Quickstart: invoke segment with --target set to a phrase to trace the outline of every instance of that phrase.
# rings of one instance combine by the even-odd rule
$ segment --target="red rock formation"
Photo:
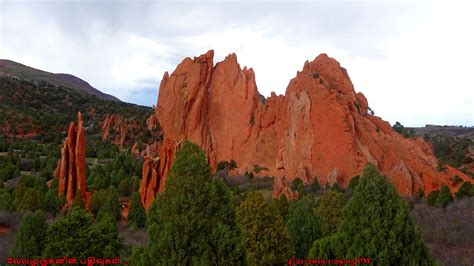
[[[229,55],[221,62],[213,65],[213,50],[199,57],[184,59],[172,74],[165,73],[160,85],[156,115],[149,121],[158,121],[164,134],[164,143],[160,148],[160,158],[157,162],[159,182],[143,181],[142,185],[156,192],[162,190],[164,182],[175,151],[174,143],[187,139],[199,145],[206,151],[210,165],[214,170],[218,161],[235,159],[240,172],[252,171],[255,164],[269,168],[268,174],[278,177],[286,177],[291,180],[298,176],[307,184],[316,177],[322,185],[340,184],[346,186],[352,177],[359,174],[367,163],[373,163],[388,177],[402,195],[411,195],[420,188],[427,192],[448,184],[454,191],[459,186],[453,184],[451,175],[457,174],[465,180],[470,179],[455,169],[445,172],[436,171],[438,163],[429,144],[422,139],[404,138],[393,130],[388,122],[368,113],[368,101],[362,93],[356,93],[346,70],[335,60],[322,53],[311,62],[306,62],[302,70],[290,82],[284,96],[272,94],[264,104],[260,99],[253,70],[245,68],[241,69],[234,54]],[[275,184],[274,197],[278,197],[288,184]],[[142,200],[149,202],[149,198],[143,199],[145,187],[142,191]]]
[[[82,117],[81,113],[78,113],[78,123],[77,130],[74,122],[71,122],[68,129],[68,135],[64,141],[61,151],[61,157],[57,163],[57,167],[55,171],[55,175],[58,179],[58,196],[65,195],[67,201],[66,205],[70,207],[78,190],[80,191],[83,203],[87,202],[86,171],[85,169],[86,165],[86,153],[85,136]]]
[[[102,139],[105,140],[109,139],[113,143],[121,147],[128,142],[135,138],[140,130],[140,126],[137,120],[133,119],[125,119],[118,115],[113,114],[111,115],[107,114],[105,119],[101,124]]]
[[[78,114],[78,123],[76,139],[75,154],[76,178],[76,191],[81,191],[82,197],[82,201],[86,203],[86,194],[87,190],[86,183],[86,150],[85,135],[82,116],[80,112]]]
[[[299,195],[297,191],[293,192],[291,189],[290,184],[286,178],[282,177],[275,177],[273,185],[273,189],[272,194],[273,198],[279,198],[283,196],[288,200],[298,199]]]
[[[167,139],[159,149],[159,157],[153,152],[151,152],[148,148],[143,165],[142,173],[142,177],[139,190],[141,199],[143,206],[147,209],[155,198],[155,194],[164,190],[166,177],[171,167],[177,149],[179,149],[180,142],[177,143],[168,139]]]

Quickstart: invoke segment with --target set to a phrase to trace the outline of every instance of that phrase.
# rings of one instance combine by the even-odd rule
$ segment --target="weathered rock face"
[[[134,138],[139,130],[140,126],[137,121],[122,118],[121,116],[114,114],[110,115],[108,113],[101,125],[102,139],[105,140],[109,139],[113,143],[121,147],[123,147],[126,142]]]
[[[55,175],[58,179],[58,196],[64,195],[67,201],[66,205],[70,207],[77,192],[80,191],[83,203],[87,203],[86,170],[86,152],[85,135],[82,116],[81,113],[78,113],[78,124],[76,129],[75,123],[71,122],[68,129],[68,135],[64,141],[61,150],[61,157],[57,163],[57,167],[55,171]]]
[[[275,177],[273,185],[273,189],[272,194],[273,198],[279,198],[283,196],[288,200],[298,199],[299,195],[297,191],[296,192],[292,191],[290,184],[286,178],[282,177]]]
[[[284,96],[273,94],[264,102],[260,99],[252,69],[240,68],[235,54],[231,54],[221,62],[213,65],[213,50],[199,57],[184,59],[172,74],[165,73],[160,85],[156,116],[148,120],[159,122],[165,138],[160,150],[159,161],[154,161],[157,168],[157,181],[142,181],[142,185],[154,191],[161,191],[176,150],[176,143],[187,139],[199,145],[206,151],[210,165],[214,170],[218,161],[235,159],[239,172],[251,171],[257,165],[269,168],[267,174],[288,179],[276,178],[276,182],[273,197],[279,197],[283,192],[289,198],[287,181],[299,177],[307,184],[316,177],[323,186],[337,183],[345,187],[352,177],[359,174],[367,163],[373,163],[389,178],[402,195],[411,195],[420,188],[428,192],[445,184],[456,190],[457,186],[452,181],[452,175],[456,174],[468,181],[468,177],[455,169],[444,172],[437,171],[437,161],[429,144],[420,138],[408,139],[393,131],[389,123],[376,116],[368,114],[368,101],[362,93],[356,93],[346,70],[335,60],[323,54],[304,64],[303,70],[290,81]],[[148,202],[151,198],[145,198],[142,192],[142,200]]]
[[[144,158],[145,158],[142,170],[142,177],[140,185],[140,197],[143,205],[147,210],[155,198],[155,194],[164,190],[166,177],[171,167],[177,148],[178,150],[181,143],[166,139],[162,146],[157,146],[148,146]],[[151,147],[155,147],[159,151],[159,155],[155,152],[151,151]]]

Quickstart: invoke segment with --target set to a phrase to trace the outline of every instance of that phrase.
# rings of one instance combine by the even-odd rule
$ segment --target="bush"
[[[18,258],[28,257],[29,258],[38,257],[41,255],[45,242],[45,238],[47,227],[48,227],[45,220],[44,215],[41,211],[36,211],[35,213],[27,212],[21,221],[18,231],[15,236],[15,243],[12,251],[10,255],[11,257]]]
[[[247,249],[247,260],[250,265],[278,265],[286,264],[288,259],[292,257],[294,253],[292,240],[283,223],[283,221],[276,208],[266,203],[262,195],[258,192],[253,192],[249,193],[237,209],[237,216],[242,232],[244,243]]]
[[[3,192],[0,192],[0,210],[3,210],[8,211],[13,210],[13,202],[14,200],[12,195],[7,191],[3,190]]]
[[[435,191],[431,191],[428,195],[426,199],[427,200],[427,204],[431,206],[434,206],[436,202],[440,192],[439,190],[433,190]]]
[[[297,177],[292,181],[291,185],[291,189],[298,192],[300,197],[302,197],[305,193],[304,184],[302,180],[298,177]]]
[[[420,236],[416,229],[408,207],[388,180],[378,172],[374,165],[367,165],[358,185],[347,205],[344,207],[340,226],[336,234],[316,241],[310,251],[311,258],[318,258],[325,259],[366,257],[371,258],[372,263],[378,265],[430,265],[434,263],[429,254],[425,244],[421,241]]]
[[[348,185],[348,189],[352,190],[350,191],[355,191],[356,188],[359,183],[360,177],[361,176],[357,175],[353,177],[352,177]]]
[[[146,265],[179,264],[198,265],[227,265],[242,264],[245,258],[240,231],[235,219],[235,209],[233,197],[227,186],[221,180],[211,181],[211,170],[203,150],[198,146],[186,140],[177,153],[169,174],[164,191],[159,194],[148,210],[147,225],[147,231],[150,243],[149,248],[141,255],[148,254],[139,260],[146,261]]]
[[[474,187],[471,183],[466,181],[466,182],[463,183],[455,194],[456,199],[461,199],[465,197],[469,197],[474,196]]]
[[[320,188],[320,185],[317,177],[316,176],[311,184],[310,189],[310,190],[312,193],[316,193]]]
[[[305,258],[310,248],[315,240],[321,237],[322,234],[318,220],[313,211],[314,203],[312,199],[308,197],[304,197],[303,199],[296,201],[292,201],[289,209],[288,218],[286,222],[286,227],[295,244],[296,258]]]
[[[453,198],[448,186],[443,186],[441,189],[439,194],[434,205],[436,207],[446,207],[448,204],[453,202]]]
[[[146,223],[146,216],[145,211],[142,205],[141,201],[137,192],[135,192],[132,197],[131,203],[128,214],[127,219],[127,226],[131,227],[135,229],[142,228],[144,228]]]
[[[117,227],[114,223],[113,218],[108,213],[104,214],[103,219],[94,224],[92,216],[80,208],[75,208],[63,218],[58,219],[49,227],[46,233],[45,243],[46,243],[43,256],[48,257],[74,257],[83,259],[92,256],[101,258],[118,256],[121,248],[121,244],[118,235]]]
[[[342,214],[342,210],[345,204],[345,199],[343,194],[339,192],[333,190],[329,190],[324,193],[319,200],[315,209],[316,216],[320,222],[322,233],[326,236],[335,233],[341,221]]]
[[[130,178],[126,178],[122,180],[118,186],[118,192],[120,196],[126,197],[130,196],[132,187],[131,180]]]

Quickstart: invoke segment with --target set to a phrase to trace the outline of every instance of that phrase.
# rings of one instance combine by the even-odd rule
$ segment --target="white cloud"
[[[194,5],[190,2],[173,3],[123,2],[116,4],[100,1],[58,3],[45,1],[37,5],[28,3],[8,3],[2,1],[0,16],[0,57],[14,60],[46,71],[71,73],[84,79],[97,88],[125,100],[150,105],[156,103],[157,90],[164,71],[171,72],[184,57],[193,57],[212,49],[216,52],[216,62],[233,52],[237,54],[240,65],[254,68],[260,92],[268,96],[272,90],[283,95],[289,81],[303,65],[306,60],[311,60],[322,52],[335,58],[348,70],[357,91],[363,91],[377,115],[391,122],[399,121],[406,125],[441,124],[474,125],[474,91],[470,79],[474,57],[472,28],[474,20],[470,12],[473,6],[470,2],[441,3],[417,2],[391,2],[384,4],[369,2],[304,2],[292,3],[264,1],[258,4],[246,2],[210,3]]]

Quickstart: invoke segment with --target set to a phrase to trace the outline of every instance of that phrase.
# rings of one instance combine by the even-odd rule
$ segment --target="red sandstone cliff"
[[[68,135],[64,141],[61,150],[61,157],[57,163],[57,167],[55,171],[55,175],[58,179],[58,196],[66,195],[66,206],[71,206],[77,191],[80,191],[83,203],[87,203],[86,170],[86,151],[85,136],[82,116],[80,112],[78,114],[78,120],[77,129],[74,122],[71,122],[68,129]]]
[[[149,158],[144,167],[141,191],[143,206],[148,207],[157,191],[162,191],[178,142],[187,139],[199,145],[206,151],[210,165],[214,170],[218,161],[235,159],[240,172],[251,171],[255,164],[269,168],[268,174],[275,176],[274,198],[287,191],[287,182],[280,177],[285,177],[290,180],[299,177],[305,182],[310,182],[316,177],[322,185],[338,183],[346,187],[352,177],[360,173],[367,163],[373,163],[388,177],[402,195],[411,195],[420,188],[428,192],[445,184],[456,190],[453,180],[455,173],[468,181],[466,176],[452,167],[445,172],[436,171],[438,163],[429,144],[420,138],[415,139],[405,138],[393,131],[389,123],[376,116],[368,114],[368,101],[362,93],[356,93],[346,70],[334,59],[322,54],[306,64],[289,83],[284,96],[272,94],[264,104],[259,98],[253,70],[239,67],[235,53],[214,65],[212,50],[198,57],[184,59],[171,75],[165,73],[160,85],[156,116],[149,119],[160,123],[165,139],[159,150],[159,157]]]
[[[105,140],[110,139],[112,143],[118,144],[122,148],[126,142],[134,139],[140,129],[140,126],[138,122],[133,120],[125,119],[118,115],[114,114],[107,114],[105,119],[101,124],[101,131],[102,139]]]

